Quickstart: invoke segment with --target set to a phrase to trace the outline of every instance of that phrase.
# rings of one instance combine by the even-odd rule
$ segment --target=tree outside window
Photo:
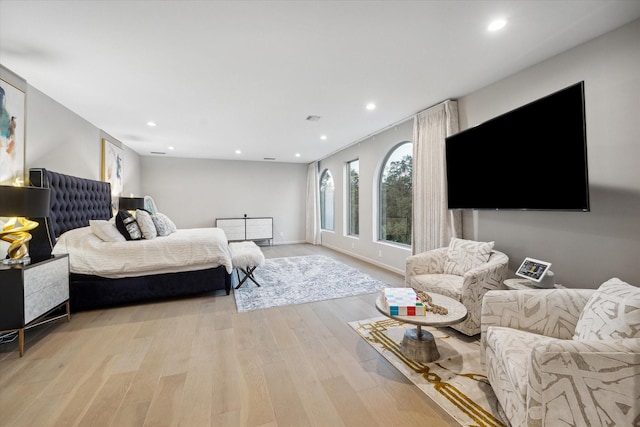
[[[352,236],[359,236],[359,160],[355,160],[347,163],[347,170],[349,175],[348,198],[348,234]]]
[[[321,229],[326,230],[334,230],[334,181],[329,170],[327,169],[321,174],[320,185],[320,199]]]
[[[379,190],[379,207],[380,211],[379,220],[379,240],[411,245],[412,227],[412,142],[404,142],[394,148],[387,157],[380,179]]]

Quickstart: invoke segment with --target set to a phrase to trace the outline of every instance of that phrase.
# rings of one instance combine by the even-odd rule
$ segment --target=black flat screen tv
[[[448,201],[448,209],[509,210],[541,210],[590,211],[589,196],[585,113],[584,82],[580,82],[473,127],[446,138],[446,166]]]

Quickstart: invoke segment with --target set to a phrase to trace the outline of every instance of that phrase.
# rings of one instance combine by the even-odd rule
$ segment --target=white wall
[[[25,157],[26,169],[33,168],[44,168],[64,174],[97,180],[101,180],[102,150],[102,139],[106,138],[124,149],[124,195],[140,192],[140,170],[139,155],[84,119],[32,86],[27,86],[27,92],[26,150]]]
[[[149,195],[153,197],[160,212],[167,214],[179,228],[212,227],[216,218],[241,217],[245,214],[250,217],[273,217],[274,235],[274,244],[299,243],[305,241],[305,213],[307,164],[194,159],[142,156],[141,160],[142,172],[142,191],[135,196]]]
[[[640,286],[640,100],[640,21],[636,21],[621,28],[460,99],[459,108],[462,129],[478,124],[497,115],[580,81],[585,80],[585,95],[591,212],[585,213],[563,212],[465,212],[464,217],[464,237],[486,241],[495,240],[496,248],[510,255],[510,269],[515,270],[524,257],[528,256],[552,262],[557,282],[573,287],[594,288],[613,276]],[[487,181],[494,182],[509,179],[498,171],[487,171]]]
[[[411,119],[356,144],[321,161],[320,172],[328,168],[334,178],[335,190],[334,231],[322,231],[322,245],[351,255],[404,275],[406,257],[412,252],[410,247],[385,243],[377,241],[377,196],[379,174],[386,156],[393,147],[402,142],[412,141],[413,127],[413,120]],[[359,237],[347,236],[345,211],[346,207],[346,163],[359,158],[360,189],[359,210]]]

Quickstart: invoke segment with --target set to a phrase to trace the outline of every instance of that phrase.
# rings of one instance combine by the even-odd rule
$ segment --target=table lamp
[[[0,231],[0,239],[9,242],[8,258],[3,260],[3,264],[28,264],[30,260],[27,244],[32,237],[29,231],[35,229],[39,224],[35,221],[30,220],[24,217],[48,217],[50,204],[50,190],[46,188],[9,186],[0,186],[0,217],[11,217]]]
[[[119,206],[119,210],[134,211],[137,209],[144,209],[144,198],[138,197],[120,197],[118,205]]]

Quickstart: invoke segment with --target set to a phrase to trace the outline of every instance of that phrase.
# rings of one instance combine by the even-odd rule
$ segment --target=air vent
[[[266,157],[262,159],[272,161],[276,160],[276,158],[270,157]]]
[[[320,120],[321,116],[314,115],[310,115],[305,119],[308,121],[316,122],[316,121]]]
[[[152,151],[151,153],[150,151],[151,154],[164,155],[167,153],[165,152]]]

